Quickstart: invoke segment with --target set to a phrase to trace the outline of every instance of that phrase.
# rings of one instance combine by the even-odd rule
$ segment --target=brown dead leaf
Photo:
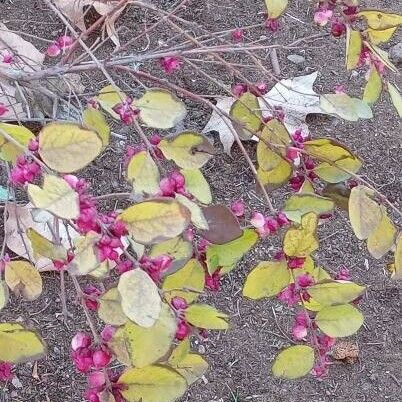
[[[343,361],[348,364],[353,364],[358,360],[359,354],[359,349],[358,345],[354,342],[348,341],[338,341],[333,347],[331,351],[331,355],[335,360],[339,360]]]

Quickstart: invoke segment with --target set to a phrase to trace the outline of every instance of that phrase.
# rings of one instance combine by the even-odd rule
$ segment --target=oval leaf
[[[376,68],[375,67],[371,69],[367,83],[364,90],[363,99],[366,103],[370,104],[374,104],[379,98],[381,94],[382,88],[382,82],[381,77]]]
[[[71,188],[65,180],[56,176],[50,175],[44,175],[43,184],[43,188],[33,184],[28,184],[27,190],[29,198],[36,208],[44,209],[61,218],[66,219],[74,219],[78,218],[80,212],[79,205],[79,198],[78,193]]]
[[[212,196],[209,184],[208,183],[202,173],[199,169],[184,169],[179,172],[184,176],[185,180],[185,185],[186,191],[193,195],[197,200],[204,204],[210,204],[212,201]]]
[[[136,242],[143,244],[151,244],[158,243],[165,240],[173,238],[181,234],[187,227],[190,221],[190,211],[175,199],[158,199],[147,201],[133,205],[122,212],[118,217],[126,223],[130,233]]]
[[[356,68],[358,64],[362,47],[362,40],[360,32],[353,30],[348,26],[347,28],[346,51],[346,68],[349,70]]]
[[[99,303],[98,314],[99,318],[107,324],[117,326],[123,325],[128,321],[128,317],[124,313],[121,305],[122,301],[119,291],[116,287],[110,289],[102,295],[99,299]]]
[[[396,228],[390,219],[387,215],[385,208],[382,208],[383,214],[382,218],[379,224],[375,230],[368,236],[367,241],[367,248],[370,253],[374,258],[378,259],[384,256],[392,247],[394,243],[397,232]]]
[[[208,369],[208,364],[201,356],[197,354],[189,353],[182,359],[175,364],[169,364],[186,379],[188,385],[192,384],[196,381],[204,376]]]
[[[224,330],[229,328],[227,315],[219,311],[213,307],[206,304],[192,304],[186,309],[185,313],[185,317],[188,322],[192,325],[198,328],[209,329]]]
[[[167,91],[162,89],[150,89],[139,99],[135,101],[135,105],[140,109],[140,119],[149,127],[161,129],[167,129],[175,127],[179,122],[183,120],[186,115],[186,108],[184,103],[174,95]]]
[[[265,261],[259,263],[249,274],[246,280],[243,290],[243,296],[256,300],[266,297],[271,297],[276,295],[288,285],[290,281],[290,273],[286,261]]]
[[[258,131],[261,125],[262,112],[259,105],[258,98],[253,94],[249,92],[245,92],[239,99],[235,101],[231,108],[230,112],[230,116],[237,122],[242,129],[240,130],[241,138],[244,139],[251,139],[254,133]]]
[[[161,310],[161,301],[157,287],[148,274],[140,269],[136,269],[123,273],[120,277],[118,285],[118,290],[121,296],[122,302],[122,309],[126,316],[139,325],[146,328],[151,327],[158,320]]]
[[[292,346],[280,352],[275,359],[272,369],[273,374],[278,377],[289,379],[294,379],[302,377],[309,373],[314,365],[314,349],[309,346],[303,345],[295,345],[297,346]]]
[[[275,19],[281,16],[285,11],[288,5],[288,0],[265,0],[269,18]]]
[[[402,118],[402,96],[394,85],[390,83],[387,84],[389,94],[391,98],[391,100],[400,118]]]
[[[208,230],[209,229],[209,225],[200,206],[199,206],[194,202],[190,200],[185,196],[180,194],[176,194],[175,199],[181,203],[183,205],[190,211],[191,215],[191,221],[194,225],[197,228],[203,230]]]
[[[8,287],[7,285],[4,281],[0,280],[0,311],[5,307],[8,301],[9,296]]]
[[[134,368],[126,370],[119,378],[119,384],[123,385],[121,393],[128,402],[173,402],[179,398],[185,393],[187,386],[186,380],[181,375],[171,368],[156,365],[142,368]]]
[[[9,287],[17,296],[22,295],[27,300],[31,301],[37,299],[42,292],[42,279],[37,269],[28,262],[24,261],[12,261],[6,263],[5,270],[5,281]]]
[[[132,185],[135,193],[141,194],[154,195],[158,193],[160,189],[159,188],[160,176],[158,168],[151,156],[147,151],[141,151],[133,156],[130,161],[127,170],[127,179]]]
[[[33,331],[25,329],[22,325],[14,323],[0,323],[0,361],[9,362],[16,364],[25,362],[38,360],[44,356],[46,351],[46,345],[39,335]]]
[[[33,252],[37,255],[42,256],[48,258],[52,260],[63,260],[67,259],[67,251],[65,247],[61,245],[57,245],[52,242],[45,237],[40,234],[33,228],[29,228],[26,230],[26,234],[30,241]],[[38,256],[33,256],[36,258]]]
[[[50,123],[43,128],[39,135],[39,154],[46,165],[58,172],[65,173],[70,173],[81,169],[94,160],[100,153],[103,145],[101,140],[96,132],[83,128],[76,124],[68,123]]]
[[[35,135],[28,129],[22,126],[5,123],[0,123],[0,158],[6,161],[9,161],[15,163],[18,156],[24,153],[24,148],[27,148],[28,144],[31,139],[35,139]],[[20,144],[21,144],[22,148],[9,141],[4,137],[4,133],[8,134],[11,137]]]
[[[86,127],[91,130],[95,131],[101,139],[103,147],[105,147],[109,144],[110,134],[110,128],[103,114],[98,110],[92,107],[89,107],[84,110],[83,115],[83,122]]]
[[[364,319],[360,311],[348,303],[343,305],[325,307],[317,313],[315,321],[321,331],[327,335],[335,338],[338,337],[346,337],[356,333],[363,323]]]
[[[353,98],[344,93],[337,94],[328,94],[320,96],[320,106],[324,111],[328,113],[339,117],[345,120],[352,121],[358,121],[359,118],[364,119],[369,119],[373,117],[372,111],[370,107],[363,101],[357,98]]]

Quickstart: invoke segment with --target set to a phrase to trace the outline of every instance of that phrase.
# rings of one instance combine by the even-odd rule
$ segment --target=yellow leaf
[[[5,270],[5,281],[9,287],[17,296],[22,295],[26,300],[31,301],[36,299],[42,294],[42,279],[36,268],[26,261],[12,261],[6,263]]]
[[[143,327],[148,328],[154,325],[154,324],[159,318],[162,304],[157,287],[147,273],[138,268],[124,273],[120,277],[118,285],[118,290],[121,296],[122,302],[122,308],[125,315],[137,324]]]
[[[253,94],[249,92],[245,92],[238,100],[236,100],[233,104],[230,111],[230,116],[238,123],[240,127],[239,134],[242,139],[251,139],[254,133],[258,131],[261,125],[262,112],[259,105],[258,98]]]
[[[188,322],[192,325],[199,328],[209,329],[224,330],[229,328],[228,321],[227,323],[228,317],[225,313],[220,312],[213,307],[206,304],[192,304],[186,309],[185,313],[185,317]]]
[[[67,257],[67,251],[65,247],[61,245],[57,245],[52,242],[43,236],[34,229],[29,227],[26,231],[26,234],[30,241],[32,249],[36,254],[53,260],[65,260]]]
[[[135,105],[140,109],[140,119],[149,127],[161,129],[167,129],[175,127],[179,122],[183,120],[187,113],[185,105],[178,97],[163,89],[150,89],[139,99],[135,101]]]
[[[204,215],[202,210],[197,204],[190,200],[185,196],[180,194],[176,194],[175,199],[183,205],[190,211],[191,215],[191,221],[194,225],[197,228],[203,230],[208,230],[209,226],[207,221]]]
[[[302,186],[299,191],[300,194],[314,194],[315,192],[314,188],[310,180],[306,178]]]
[[[270,18],[275,19],[282,15],[285,11],[288,5],[288,0],[265,0],[266,5],[268,12],[269,19]]]
[[[260,168],[259,167],[257,171],[259,179],[263,185],[269,188],[275,188],[288,181],[288,180],[292,174],[292,165],[286,160],[282,159],[278,165],[274,169],[267,171]]]
[[[388,216],[385,208],[382,208],[382,218],[375,230],[371,232],[367,239],[367,246],[368,250],[373,257],[378,259],[384,256],[392,247],[394,243],[397,232],[396,228]]]
[[[402,235],[399,235],[399,237],[396,244],[395,257],[394,271],[392,277],[395,280],[402,279]]]
[[[400,118],[401,117],[402,119],[402,96],[394,85],[388,82],[387,87],[388,85],[388,91],[390,95],[391,99],[392,102]]]
[[[216,152],[209,140],[200,134],[188,131],[189,132],[183,132],[174,137],[163,139],[158,146],[161,150],[163,154],[167,159],[172,160],[180,167],[184,169],[197,169],[205,165]]]
[[[108,85],[100,90],[99,94],[96,98],[97,101],[105,111],[109,113],[112,117],[119,120],[120,116],[113,110],[113,107],[125,100],[127,97],[120,89],[115,87],[111,85]]]
[[[113,352],[113,341],[119,344],[122,339],[126,346],[131,364],[139,369],[154,363],[166,355],[170,348],[176,332],[177,326],[175,315],[167,304],[163,303],[160,315],[157,321],[151,327],[145,328],[129,321],[122,327],[117,330],[111,342],[111,347]]]
[[[123,325],[128,321],[128,317],[124,313],[122,309],[121,302],[121,297],[117,287],[113,287],[106,292],[99,298],[99,302],[98,315],[101,320],[107,324],[117,326]]]
[[[30,139],[35,139],[35,135],[31,131],[26,128],[22,126],[5,123],[0,123],[0,158],[6,161],[10,161],[14,163],[19,155],[24,154],[24,148],[26,148],[29,143]],[[4,137],[4,133],[8,134],[11,137],[17,142],[24,147],[21,148],[9,141]]]
[[[341,304],[343,305],[330,306],[323,308],[317,313],[315,321],[320,330],[327,335],[335,338],[338,337],[346,337],[355,334],[363,323],[364,319],[362,313],[350,304]]]
[[[70,274],[75,275],[86,275],[91,273],[99,268],[101,264],[98,257],[98,253],[97,249],[96,244],[100,239],[101,236],[97,233],[90,231],[85,236],[81,236],[74,239],[75,252],[75,256],[68,266],[68,270]]]
[[[301,226],[298,228],[289,228],[285,235],[283,245],[283,249],[286,255],[292,257],[308,257],[311,253],[317,249],[319,245],[315,235],[318,219],[314,213],[308,213],[301,218]]]
[[[121,376],[119,380],[119,384],[124,384],[123,388],[121,392],[124,398],[129,402],[173,402],[185,394],[187,387],[186,380],[178,373],[173,369],[163,366],[155,365],[142,368],[134,368],[126,370]]]
[[[384,30],[376,30],[369,28],[363,32],[367,35],[368,35],[369,39],[372,44],[377,45],[388,42],[392,37],[395,32],[398,28],[396,27],[392,27]]]
[[[16,364],[40,359],[46,354],[46,345],[37,333],[33,331],[25,329],[22,325],[10,323],[0,323],[0,361],[11,362]]]
[[[171,364],[172,367],[186,379],[188,385],[192,384],[196,381],[204,376],[208,369],[208,364],[201,356],[197,354],[189,353],[184,358],[173,365]]]
[[[103,147],[105,147],[109,144],[110,134],[110,128],[103,114],[98,110],[92,107],[89,107],[84,110],[83,115],[83,122],[86,127],[91,130],[96,131],[102,142]]]
[[[374,104],[379,98],[381,94],[382,88],[382,82],[381,77],[376,68],[374,67],[373,67],[370,72],[369,78],[366,85],[364,90],[363,99],[366,103],[370,104]]]
[[[191,243],[185,240],[181,237],[177,237],[166,241],[153,245],[149,253],[149,257],[158,257],[164,255],[170,256],[173,260],[170,267],[169,271],[171,270],[174,272],[183,267],[192,256],[193,254],[193,248]]]
[[[9,296],[8,287],[6,283],[1,280],[0,281],[0,311],[5,307],[8,301]]]
[[[392,71],[396,73],[398,72],[398,70],[394,64],[390,61],[388,53],[375,45],[368,42],[364,42],[365,44],[378,59],[384,64]]]
[[[50,168],[62,173],[70,173],[81,169],[94,160],[100,153],[103,145],[101,140],[96,132],[91,130],[86,129],[76,124],[68,123],[50,123],[43,128],[39,135],[39,153],[42,159]]]
[[[302,216],[310,212],[313,212],[318,215],[322,214],[327,213],[333,210],[334,206],[334,202],[330,199],[326,198],[313,194],[294,194],[286,200],[284,208],[284,212],[290,220],[299,223],[301,222]]]
[[[285,260],[281,261],[267,261],[261,262],[248,274],[243,290],[243,296],[256,300],[266,297],[270,297],[275,296],[290,283],[290,273]]]
[[[159,191],[160,174],[157,166],[153,159],[147,151],[141,151],[133,156],[130,161],[127,170],[127,176],[128,180],[133,186],[134,192],[138,194],[156,195]]]
[[[162,289],[165,291],[165,297],[169,300],[177,296],[181,297],[187,301],[187,303],[191,303],[195,301],[204,290],[205,278],[205,273],[203,268],[199,262],[195,259],[191,259],[185,266],[176,272],[166,277],[163,283]]]
[[[186,357],[190,352],[191,346],[189,336],[179,343],[179,344],[172,352],[168,360],[168,364],[172,367],[176,365]]]
[[[372,198],[374,195],[374,191],[365,186],[360,185],[352,188],[349,200],[349,218],[356,237],[361,240],[368,238],[371,233],[376,229],[382,220],[383,214],[381,207]]]
[[[202,173],[199,169],[184,169],[179,172],[185,177],[185,185],[186,191],[190,193],[199,201],[204,204],[210,204],[212,201],[212,196],[209,184],[208,183]]]
[[[136,242],[143,244],[149,244],[158,243],[165,240],[173,238],[181,234],[188,226],[190,219],[190,211],[176,200],[165,198],[167,199],[158,199],[142,202],[129,207],[120,214],[119,218],[127,224],[130,233]]]
[[[358,64],[360,55],[362,48],[362,40],[360,32],[352,30],[348,25],[347,27],[346,51],[346,66],[348,70],[356,68]]]
[[[302,377],[309,373],[313,367],[315,358],[314,354],[314,350],[312,347],[305,345],[295,345],[287,348],[279,353],[275,359],[272,369],[274,376],[289,379],[294,379]]]
[[[394,13],[387,13],[377,10],[364,10],[360,12],[357,15],[365,18],[369,27],[375,30],[383,30],[398,26],[402,24],[402,15]]]

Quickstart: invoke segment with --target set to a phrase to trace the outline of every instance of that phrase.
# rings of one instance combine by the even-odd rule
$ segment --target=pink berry
[[[238,28],[234,30],[231,35],[234,42],[239,42],[243,41],[244,37],[244,31],[242,29]]]
[[[0,102],[0,116],[1,116],[8,112],[9,110],[4,104]]]
[[[247,92],[247,85],[240,83],[232,86],[232,90],[231,90],[233,95],[238,98],[242,96],[243,94]]]
[[[255,227],[256,228],[263,228],[265,224],[265,218],[261,213],[257,212],[253,212],[252,217],[250,220],[251,225]]]
[[[106,381],[105,375],[103,372],[99,371],[97,371],[90,373],[90,375],[88,377],[88,383],[91,388],[96,388],[100,387],[104,385]]]
[[[71,342],[71,347],[73,351],[76,351],[81,348],[87,348],[91,345],[92,341],[91,337],[86,333],[82,332],[78,332],[73,338]]]
[[[61,50],[58,44],[56,43],[52,43],[54,44],[49,45],[46,51],[46,52],[49,57],[57,57],[61,52]]]
[[[177,310],[185,310],[188,306],[186,300],[180,297],[176,296],[171,301],[172,306]]]
[[[181,62],[177,57],[171,56],[167,56],[169,57],[164,57],[160,60],[160,64],[163,69],[164,69],[165,73],[170,74],[180,69],[181,67]]]
[[[174,179],[175,185],[176,183],[176,188],[182,188],[185,184],[185,178],[180,172],[176,171],[174,171],[170,176],[173,181]]]
[[[12,380],[14,376],[12,372],[12,368],[13,368],[12,364],[8,362],[0,362],[0,381],[8,381]]]
[[[64,49],[71,46],[73,44],[74,40],[72,37],[65,35],[58,38],[57,43],[60,48],[60,49]]]
[[[104,342],[108,342],[111,340],[117,329],[117,328],[111,325],[106,325],[102,331],[101,332],[101,337]]]
[[[337,20],[333,22],[331,26],[331,34],[335,37],[339,37],[343,35],[346,31],[346,27],[344,23],[343,23],[338,20]]]
[[[276,220],[279,226],[281,227],[289,224],[290,223],[287,217],[283,212],[279,212],[276,218]]]
[[[244,216],[245,210],[245,206],[244,202],[239,200],[240,201],[235,201],[232,203],[230,208],[234,215],[235,215],[238,217]]]
[[[176,183],[173,179],[169,178],[163,178],[160,182],[160,184],[159,184],[162,195],[165,196],[170,197],[168,196],[173,196],[175,192]]]
[[[153,133],[149,139],[150,143],[155,146],[156,146],[160,143],[161,139],[161,137],[157,134],[155,133],[154,135]]]
[[[296,280],[297,285],[302,288],[306,288],[314,284],[314,279],[312,278],[307,274],[302,274],[297,277]]]
[[[95,368],[102,368],[106,367],[109,363],[111,359],[111,354],[106,351],[101,349],[94,352],[92,357]]]
[[[177,340],[182,340],[188,337],[191,331],[191,329],[187,322],[182,320],[183,321],[180,321],[177,327],[176,334],[175,336]]]
[[[272,32],[276,32],[279,28],[279,23],[278,19],[270,18],[268,18],[265,23],[266,29]]]
[[[308,333],[307,328],[301,325],[295,325],[292,329],[292,334],[294,339],[296,340],[300,340],[305,339]]]

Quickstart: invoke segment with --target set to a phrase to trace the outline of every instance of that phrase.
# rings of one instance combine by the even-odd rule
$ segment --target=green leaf
[[[43,184],[43,188],[33,184],[28,184],[27,191],[32,204],[37,208],[44,209],[57,216],[64,219],[74,219],[78,218],[80,212],[79,207],[79,198],[78,193],[74,191],[64,179],[51,175],[44,175]]]
[[[160,129],[167,129],[175,127],[179,122],[183,120],[187,113],[185,105],[180,99],[166,90],[153,88],[146,91],[146,92],[142,97],[135,101],[135,106],[140,109],[140,117],[144,124],[150,127]]]
[[[334,115],[339,117],[345,120],[352,121],[357,121],[359,118],[364,119],[369,119],[373,117],[372,111],[370,107],[363,101],[357,98],[353,98],[348,95],[344,93],[339,93],[337,94],[328,94],[320,96],[320,106],[326,113]]]
[[[296,279],[299,275],[307,274],[312,277],[315,281],[316,282],[320,282],[331,278],[330,274],[326,272],[323,268],[319,267],[316,267],[313,259],[309,256],[307,257],[306,257],[305,261],[302,267],[298,269],[293,270],[293,275]],[[293,278],[292,281],[293,283]]]
[[[277,166],[273,169],[267,171],[261,168],[258,168],[257,173],[259,181],[263,185],[269,189],[275,189],[283,184],[288,181],[292,174],[293,168],[291,164],[287,160],[282,159]]]
[[[207,221],[204,215],[203,211],[200,206],[199,206],[194,202],[190,200],[185,196],[180,194],[176,194],[175,199],[183,205],[190,211],[191,215],[191,221],[194,225],[197,228],[201,230],[208,230],[209,226]]]
[[[299,228],[289,228],[284,237],[283,245],[283,249],[286,255],[292,257],[307,257],[318,248],[319,244],[315,234],[318,221],[318,217],[313,213],[308,213],[301,218],[301,224]]]
[[[364,90],[363,99],[367,104],[374,104],[379,98],[381,94],[382,88],[382,82],[381,77],[376,68],[374,67],[372,68],[371,69],[370,74],[366,85]]]
[[[380,222],[374,231],[370,233],[367,239],[367,248],[370,253],[374,258],[379,259],[385,255],[392,247],[394,243],[397,234],[397,230],[396,228],[388,216],[385,208],[382,208],[382,218]]]
[[[187,131],[179,134],[173,137],[162,139],[158,146],[159,148],[167,159],[172,160],[180,167],[184,169],[198,169],[205,165],[216,152],[213,146],[207,138],[195,132]]]
[[[173,402],[185,394],[187,387],[186,379],[176,371],[170,368],[157,365],[140,368],[134,368],[126,370],[121,376],[118,383],[123,385],[121,393],[128,402]]]
[[[168,360],[168,364],[172,367],[176,366],[179,362],[183,360],[190,352],[191,346],[189,336],[179,343],[179,344],[172,352]]]
[[[309,294],[315,301],[324,306],[328,306],[340,304],[345,304],[350,302],[354,300],[360,296],[366,291],[366,287],[356,284],[352,282],[346,281],[325,280],[310,287],[306,290]]]
[[[393,27],[397,27],[402,24],[402,15],[395,13],[388,13],[378,10],[363,10],[358,13],[358,16],[365,18],[369,27],[375,30],[383,30],[388,29]]]
[[[346,68],[349,70],[356,68],[358,64],[360,55],[362,48],[362,40],[360,32],[352,30],[348,25],[347,27],[346,51]]]
[[[188,385],[192,384],[196,381],[204,376],[208,369],[208,364],[203,358],[203,357],[197,354],[189,353],[181,360],[174,364],[169,364],[186,379]]]
[[[38,255],[48,258],[52,260],[67,260],[67,251],[65,247],[61,245],[57,245],[52,242],[43,236],[34,229],[29,227],[26,231],[26,234],[30,241],[33,252]]]
[[[286,200],[285,205],[283,210],[289,219],[295,222],[300,223],[303,215],[312,212],[318,215],[322,214],[327,213],[333,210],[334,206],[334,202],[330,199],[326,198],[313,194],[295,194]]]
[[[346,337],[355,334],[363,323],[364,319],[360,311],[348,303],[343,305],[330,306],[320,310],[316,316],[315,321],[320,330],[330,337]]]
[[[255,95],[250,92],[246,92],[237,100],[233,103],[230,112],[230,116],[238,123],[241,128],[239,135],[240,135],[242,139],[251,139],[254,133],[258,131],[261,125],[262,112],[259,105],[258,99]]]
[[[194,302],[203,291],[205,283],[205,273],[203,268],[199,262],[195,259],[190,259],[183,268],[165,278],[162,288],[165,292],[165,296],[169,300],[177,296],[181,297],[189,303]]]
[[[160,315],[157,321],[151,327],[145,328],[138,325],[130,321],[126,322],[124,326],[119,328],[114,335],[109,345],[114,353],[114,345],[120,345],[124,344],[126,349],[123,356],[128,355],[132,365],[138,368],[142,368],[156,362],[167,354],[170,348],[176,332],[177,326],[175,315],[167,304],[163,303]],[[120,352],[117,350],[116,356],[119,358]],[[125,363],[125,356],[122,362]]]
[[[98,110],[92,107],[87,107],[83,112],[83,123],[87,128],[96,132],[100,138],[102,142],[103,147],[105,147],[109,144],[110,136],[110,128],[103,114]]]
[[[299,191],[299,194],[306,194],[311,193],[309,194],[314,194],[315,192],[314,188],[310,180],[309,179],[305,179],[302,186]]]
[[[11,362],[15,364],[21,363],[29,361],[34,361],[44,357],[46,350],[46,345],[39,335],[35,332],[24,328],[21,324],[13,323],[0,323],[0,361],[7,362]]]
[[[394,271],[392,277],[395,280],[402,279],[402,235],[399,235],[398,239],[396,243],[395,258]]]
[[[387,85],[389,94],[392,102],[400,118],[401,117],[402,119],[402,96],[394,85],[388,82]]]
[[[131,183],[136,194],[141,194],[154,195],[158,193],[160,189],[159,187],[160,177],[159,171],[157,166],[150,154],[146,151],[141,151],[134,155],[130,161],[127,170],[127,180]]]
[[[221,273],[227,273],[231,271],[239,260],[255,245],[258,240],[258,234],[252,229],[245,229],[241,237],[225,244],[219,245],[208,245],[206,253],[208,271],[211,275],[221,266]]]
[[[210,204],[212,201],[212,196],[210,187],[208,183],[202,173],[199,169],[184,169],[179,172],[184,176],[185,180],[185,185],[186,191],[193,195],[197,200],[204,204]]]
[[[243,290],[243,296],[256,300],[266,297],[271,297],[276,295],[290,284],[290,273],[285,260],[281,261],[267,261],[261,262],[248,274]]]
[[[314,350],[312,347],[304,345],[295,345],[297,346],[292,346],[280,352],[275,359],[272,369],[274,376],[289,379],[294,379],[302,377],[308,374],[314,365]]]
[[[9,297],[8,287],[6,283],[4,281],[0,280],[0,311],[5,307],[8,301]]]
[[[305,142],[305,149],[311,157],[315,158],[323,162],[319,164],[314,168],[314,172],[322,179],[331,183],[338,183],[346,180],[351,177],[352,174],[358,172],[362,165],[361,161],[349,150],[344,146],[331,139],[322,138]]]
[[[191,257],[193,253],[193,248],[191,243],[185,240],[181,237],[178,237],[153,245],[149,253],[149,257],[158,257],[164,255],[170,256],[173,259],[171,267],[168,271],[176,271],[184,266]]]
[[[78,125],[71,123],[50,123],[43,128],[39,134],[39,154],[44,162],[52,169],[62,173],[70,173],[82,169],[95,159],[100,154],[103,145],[101,139],[95,131],[85,129]]]
[[[363,240],[369,237],[370,234],[377,228],[381,221],[383,216],[382,210],[379,204],[372,199],[375,194],[372,190],[365,186],[361,185],[352,188],[349,200],[349,216],[352,227],[355,234],[358,239]]]
[[[147,273],[138,268],[124,273],[120,277],[118,285],[118,290],[121,296],[122,302],[122,309],[126,316],[139,325],[146,328],[152,327],[158,319],[160,315],[162,303],[157,287]]]
[[[0,123],[0,158],[6,161],[10,161],[15,163],[18,156],[24,154],[24,148],[27,149],[28,144],[31,139],[35,139],[35,135],[28,129],[22,126],[12,124],[4,123]],[[5,138],[3,132],[7,134],[24,147],[20,148]]]
[[[191,304],[185,311],[185,317],[188,322],[192,325],[199,328],[208,329],[224,330],[229,328],[227,315],[217,310],[213,307],[206,304]]]
[[[285,11],[288,5],[288,0],[265,0],[269,18],[275,19],[281,16]]]
[[[119,292],[117,287],[113,287],[104,293],[99,299],[99,307],[97,311],[100,319],[107,324],[117,326],[123,325],[128,321],[128,317],[124,313],[121,306],[122,300]]]
[[[17,296],[22,295],[27,301],[32,301],[38,298],[42,292],[42,279],[37,269],[33,265],[26,261],[10,261],[5,264],[5,268],[4,279],[11,291],[13,291]]]
[[[161,242],[175,237],[181,234],[187,227],[190,221],[190,211],[175,199],[163,198],[141,202],[124,210],[118,217],[126,223],[130,233],[136,242],[143,244],[152,244]]]

